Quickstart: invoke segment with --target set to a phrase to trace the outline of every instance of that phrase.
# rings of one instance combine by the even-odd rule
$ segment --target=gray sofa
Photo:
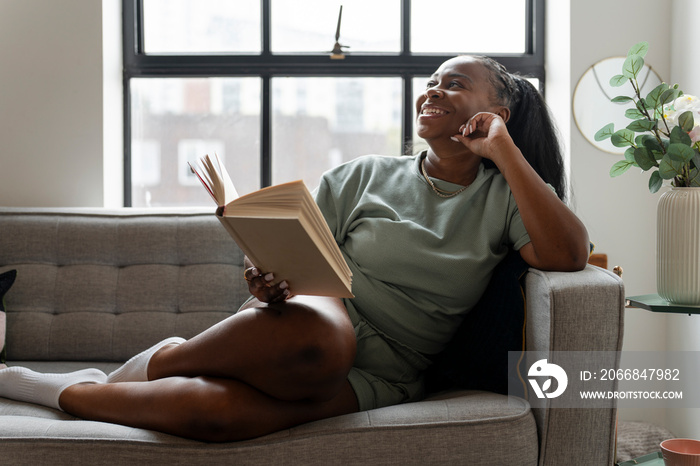
[[[248,294],[242,278],[242,255],[211,211],[48,209],[0,208],[0,273],[16,268],[19,276],[7,296],[7,363],[49,372],[63,372],[91,366],[110,371],[136,353],[171,335],[190,337],[233,313]],[[488,392],[451,390],[418,402],[317,421],[253,440],[226,444],[208,444],[135,428],[81,420],[55,410],[0,398],[0,464],[136,464],[139,460],[151,464],[349,464],[608,465],[613,463],[616,409],[532,409],[526,401]],[[527,312],[527,349],[543,351],[620,350],[625,293],[620,279],[607,271],[590,266],[578,273],[548,273],[531,269],[526,278]]]

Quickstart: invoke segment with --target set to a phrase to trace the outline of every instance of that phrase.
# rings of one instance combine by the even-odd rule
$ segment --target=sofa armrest
[[[526,346],[527,351],[549,352],[556,351],[620,351],[622,346],[625,299],[623,282],[619,277],[606,270],[589,265],[583,271],[571,273],[549,272],[531,269],[526,278],[527,313]],[[540,440],[540,465],[581,464],[614,464],[616,409],[550,408],[533,409],[537,424]]]

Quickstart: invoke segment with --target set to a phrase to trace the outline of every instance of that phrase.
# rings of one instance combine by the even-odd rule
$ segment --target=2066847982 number
[[[647,380],[651,381],[655,380],[660,381],[680,381],[680,373],[679,369],[663,369],[650,368],[646,369],[600,369],[600,380],[605,381],[612,381],[616,380],[620,381],[625,380]]]

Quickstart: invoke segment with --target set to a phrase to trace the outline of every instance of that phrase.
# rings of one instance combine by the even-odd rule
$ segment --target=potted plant
[[[659,201],[657,221],[657,291],[662,298],[677,304],[700,304],[700,188],[700,101],[697,97],[684,94],[677,84],[673,86],[663,83],[644,96],[640,95],[640,86],[637,78],[644,64],[644,58],[649,48],[647,42],[641,42],[630,48],[620,74],[609,79],[611,86],[618,87],[630,81],[635,95],[614,97],[611,101],[629,105],[624,114],[632,120],[627,127],[616,131],[611,122],[596,133],[595,140],[600,141],[610,138],[615,147],[627,147],[623,159],[612,166],[609,176],[616,177],[636,166],[651,173],[648,184],[650,192],[656,193],[666,182],[670,182],[671,189],[662,195]]]

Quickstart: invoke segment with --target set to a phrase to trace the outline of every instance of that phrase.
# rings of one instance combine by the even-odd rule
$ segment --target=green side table
[[[665,464],[661,452],[656,452],[634,459],[630,460],[620,463],[616,463],[616,466],[630,466],[634,465],[647,466],[664,466]]]
[[[686,305],[682,305],[670,303],[656,294],[647,294],[649,295],[644,295],[628,297],[626,299],[627,306],[632,307],[639,308],[654,312],[676,313],[692,315],[693,314],[700,314],[700,306]]]

